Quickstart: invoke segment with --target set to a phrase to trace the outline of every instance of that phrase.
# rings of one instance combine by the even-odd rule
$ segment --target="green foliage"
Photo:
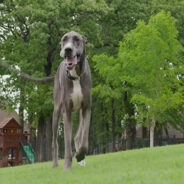
[[[142,104],[147,107],[146,114],[147,115],[142,118],[155,116],[158,121],[164,111],[170,108],[176,108],[183,103],[183,96],[180,90],[180,82],[177,77],[176,65],[181,65],[179,62],[179,55],[182,49],[182,47],[177,39],[177,31],[175,27],[175,21],[170,14],[166,14],[165,12],[161,12],[156,15],[151,17],[147,26],[144,22],[139,22],[136,29],[132,31],[128,34],[120,45],[119,56],[120,62],[123,62],[123,69],[126,81],[128,75],[134,82],[133,94],[132,102],[138,106]],[[131,80],[126,82],[131,83]]]
[[[182,46],[177,39],[178,32],[175,26],[175,19],[168,13],[162,11],[156,15],[151,17],[147,25],[144,21],[138,21],[136,29],[125,35],[123,40],[120,44],[119,52],[117,58],[112,57],[108,57],[105,55],[95,56],[94,60],[96,63],[95,68],[98,72],[105,82],[105,84],[96,86],[94,92],[99,92],[101,97],[103,97],[111,95],[111,98],[116,97],[112,92],[110,93],[110,88],[114,92],[118,91],[118,99],[124,90],[131,91],[132,96],[131,101],[134,105],[135,103],[136,117],[138,122],[142,122],[154,116],[162,124],[162,119],[165,112],[169,109],[177,109],[183,102],[183,98],[181,82],[178,78],[178,72],[177,70],[178,66],[184,68],[179,58],[182,50]],[[113,89],[109,87],[113,85]]]
[[[78,32],[84,35],[88,38],[87,51],[88,58],[91,68],[93,83],[92,96],[93,100],[92,113],[91,134],[93,142],[101,141],[112,138],[112,114],[115,113],[115,135],[121,137],[122,128],[120,120],[137,119],[137,121],[147,125],[149,124],[151,115],[156,114],[158,121],[164,125],[168,123],[183,125],[183,77],[184,73],[183,60],[183,56],[181,44],[183,44],[184,4],[184,0],[141,0],[125,1],[117,0],[51,0],[46,1],[40,0],[33,1],[27,0],[7,0],[0,3],[0,58],[12,65],[17,66],[23,71],[36,77],[51,76],[55,74],[58,66],[61,61],[59,54],[60,50],[60,39],[65,32],[73,30]],[[25,81],[12,73],[5,83],[0,82],[0,100],[7,100],[9,103],[9,109],[15,109],[20,102],[29,115],[33,117],[36,125],[41,113],[46,117],[52,115],[53,108],[52,91],[52,84],[45,85],[41,85]],[[137,112],[137,115],[133,117],[130,113],[131,108]],[[5,70],[0,68],[0,74],[10,74]],[[125,104],[125,93],[129,96]],[[159,12],[163,10],[170,13]],[[24,96],[24,102],[20,101]],[[111,104],[114,100],[114,106]],[[77,118],[73,120],[76,122]]]
[[[107,4],[103,0],[97,1],[81,1],[77,0],[73,1],[64,1],[60,0],[56,1],[51,0],[47,1],[28,1],[18,0],[14,1],[8,0],[0,4],[2,12],[0,16],[0,27],[3,31],[3,36],[0,40],[0,47],[1,49],[0,58],[4,58],[6,62],[12,65],[17,66],[23,71],[28,73],[36,77],[41,77],[55,74],[58,66],[61,61],[59,54],[60,50],[60,41],[61,37],[65,32],[73,30],[77,31],[85,35],[89,33],[88,40],[92,39],[94,37],[99,38],[100,25],[96,21],[101,14],[106,14],[108,10]],[[11,92],[7,92],[8,101],[12,101],[15,108],[18,103],[23,103],[24,109],[26,109],[29,115],[33,115],[37,120],[41,112],[46,117],[52,115],[53,108],[52,91],[53,85],[41,85],[24,81],[13,74],[11,74],[10,78],[4,85],[4,89],[13,86],[15,91],[22,91],[21,95],[25,97],[25,102],[20,102],[20,93],[16,94],[13,100],[11,98]],[[96,39],[91,43],[90,47],[92,47],[98,39]]]

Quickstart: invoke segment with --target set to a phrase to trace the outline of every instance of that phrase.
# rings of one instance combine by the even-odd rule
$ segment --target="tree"
[[[16,1],[9,0],[1,2],[0,27],[1,31],[0,36],[0,46],[1,50],[0,57],[3,62],[0,66],[10,68],[7,63],[16,67],[20,70],[20,76],[29,79],[44,82],[38,78],[47,76],[47,79],[52,80],[56,70],[60,62],[60,58],[59,54],[60,50],[60,40],[63,34],[68,31],[73,30],[77,31],[85,35],[88,33],[88,39],[91,40],[95,37],[98,38],[99,31],[101,26],[96,23],[100,16],[108,11],[105,1],[101,0],[97,2],[76,0],[71,2],[70,0],[66,1],[60,0],[55,1],[51,0],[46,2],[42,1],[14,0]],[[12,73],[11,74],[9,80],[7,81],[6,86],[13,86],[15,91],[22,92],[17,94],[13,104],[15,109],[16,104],[19,103],[21,112],[26,110],[28,114],[28,119],[32,119],[32,124],[38,129],[37,144],[37,157],[39,161],[50,160],[51,156],[51,126],[53,106],[52,97],[52,84],[47,84],[41,85],[29,82]],[[91,47],[98,42],[98,39],[92,40],[90,47]],[[5,74],[8,72],[3,70],[0,74]],[[45,148],[50,148],[50,150],[45,151]],[[48,140],[46,135],[50,135]],[[46,141],[46,146],[42,146]],[[16,74],[17,70],[13,69]],[[44,155],[45,152],[49,155]]]
[[[176,108],[183,103],[183,97],[181,91],[181,86],[180,81],[177,77],[177,66],[179,65],[182,67],[178,57],[182,49],[182,47],[178,41],[177,38],[178,33],[175,26],[175,20],[169,13],[161,12],[156,15],[151,17],[147,25],[143,22],[139,22],[136,28],[130,32],[120,44],[119,56],[119,60],[123,65],[122,70],[126,72],[124,72],[124,79],[133,85],[133,91],[132,102],[136,105],[137,119],[142,118],[142,122],[145,117],[148,121],[150,126],[150,147],[154,147],[154,130],[156,123],[162,123],[162,117],[165,111],[171,108]]]
[[[63,0],[34,1],[26,0],[8,0],[0,2],[0,58],[4,63],[0,62],[0,74],[10,74],[4,67],[13,70],[10,77],[5,84],[0,83],[1,89],[6,91],[12,87],[9,94],[14,91],[18,91],[13,99],[10,95],[5,97],[0,95],[0,99],[8,99],[10,108],[16,108],[16,104],[22,104],[19,112],[27,110],[28,118],[33,127],[43,131],[37,138],[37,142],[43,144],[38,139],[45,140],[47,134],[46,130],[51,123],[52,111],[52,83],[43,84],[27,82],[28,80],[41,81],[47,77],[45,81],[52,81],[56,70],[61,60],[59,55],[60,49],[59,43],[62,36],[66,31],[75,30],[88,37],[87,52],[88,58],[91,68],[93,83],[93,91],[92,120],[90,134],[90,150],[94,150],[98,144],[106,144],[106,150],[103,146],[103,152],[107,151],[108,143],[112,143],[114,149],[118,138],[120,140],[122,129],[121,119],[125,124],[127,135],[127,148],[132,148],[135,135],[135,129],[136,121],[148,125],[151,120],[151,116],[147,119],[148,108],[145,104],[138,103],[140,99],[136,97],[139,86],[137,80],[122,70],[124,66],[128,72],[128,67],[124,65],[125,56],[121,57],[120,50],[118,54],[119,42],[124,36],[126,43],[128,38],[126,34],[131,30],[136,28],[136,22],[143,19],[145,23],[139,23],[139,28],[144,27],[148,30],[147,25],[149,18],[163,9],[170,12],[177,19],[176,24],[180,41],[183,45],[183,0],[172,1],[164,0],[134,0],[130,2],[129,0],[122,1],[116,0],[98,0],[100,1],[82,0]],[[173,106],[165,110],[156,122],[164,125],[172,121],[174,126],[176,117],[183,121],[182,116],[183,107],[181,103],[177,108]],[[172,63],[173,71],[178,72],[179,82],[183,82],[183,68],[178,64]],[[128,47],[128,45],[121,43],[121,48]],[[181,85],[177,85],[176,89],[182,90]],[[165,68],[161,71],[167,73],[168,68]],[[142,88],[143,83],[140,91],[144,96],[143,91],[147,94]],[[129,68],[130,71],[138,71],[134,68]],[[94,54],[99,56],[94,58],[94,63],[92,60]],[[16,75],[15,67],[20,71]],[[40,155],[43,161],[46,156]],[[74,125],[78,119],[74,118]],[[29,79],[24,81],[23,77]],[[172,89],[171,94],[176,90]],[[45,150],[40,151],[41,155]],[[157,26],[162,27],[162,23]],[[150,27],[150,31],[155,32]],[[134,34],[138,35],[138,31]],[[135,116],[136,112],[139,115]],[[157,28],[154,29],[158,32]],[[159,36],[155,33],[156,37]],[[148,43],[142,43],[143,45]]]
[[[124,91],[129,94],[131,94],[129,103],[130,102],[134,104],[134,109],[132,113],[125,112],[125,120],[129,120],[129,124],[134,123],[130,121],[133,117],[139,122],[144,122],[146,120],[150,126],[150,146],[154,146],[153,145],[155,123],[162,123],[162,119],[165,112],[169,109],[176,108],[183,103],[181,82],[178,78],[178,72],[177,70],[178,66],[183,67],[178,57],[182,49],[182,47],[177,38],[178,33],[175,27],[175,20],[169,13],[161,12],[156,15],[151,17],[147,25],[142,21],[138,22],[136,29],[132,30],[130,33],[126,34],[123,40],[120,44],[119,52],[117,58],[109,57],[103,55],[93,58],[96,62],[95,66],[100,75],[105,79],[106,83],[110,83],[114,87],[114,91],[104,85],[100,87],[100,94],[111,94],[109,95],[112,99],[118,90],[118,98],[123,97],[119,95]],[[127,99],[125,95],[123,99]]]
[[[112,72],[112,68],[116,62],[112,56],[116,56],[118,52],[119,42],[125,33],[136,27],[137,20],[141,19],[146,20],[149,18],[151,10],[151,2],[146,0],[141,2],[136,0],[132,1],[125,1],[113,0],[107,1],[110,8],[111,8],[107,15],[103,16],[101,20],[102,29],[103,33],[101,36],[101,46],[94,55],[98,55],[98,57],[94,57],[94,71],[93,75],[94,95],[101,99],[100,101],[104,107],[109,110],[105,113],[111,113],[113,118],[113,112],[110,104],[108,103],[104,104],[104,101],[114,101],[116,105],[115,105],[114,109],[115,117],[115,123],[111,120],[111,124],[115,124],[115,132],[110,128],[110,134],[114,135],[112,137],[120,136],[122,130],[121,121],[124,117],[125,114],[130,114],[128,119],[126,119],[127,138],[127,143],[126,148],[130,150],[133,146],[133,141],[135,137],[135,121],[131,114],[134,114],[134,106],[130,101],[131,97],[131,93],[127,92],[126,90],[122,90],[122,87],[117,78],[117,71]],[[111,117],[107,116],[105,121],[108,122]],[[95,120],[100,123],[99,119]],[[101,74],[106,72],[106,75]],[[109,126],[112,127],[112,125]]]

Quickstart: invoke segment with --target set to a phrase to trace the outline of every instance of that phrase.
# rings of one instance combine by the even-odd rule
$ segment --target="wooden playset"
[[[23,155],[22,157],[21,151],[27,159],[28,162],[30,163],[34,163],[35,155],[33,150],[31,146],[28,141],[28,138],[30,135],[31,134],[23,133],[22,128],[14,118],[8,118],[1,122],[0,123],[0,167],[15,166],[21,164],[22,164],[23,160],[22,161]]]

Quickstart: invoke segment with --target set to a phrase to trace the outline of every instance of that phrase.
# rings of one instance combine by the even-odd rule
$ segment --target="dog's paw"
[[[78,162],[79,165],[83,167],[86,165],[86,161],[84,160],[80,160],[82,161]]]
[[[75,156],[77,160],[77,162],[79,162],[85,159],[86,149],[84,148],[80,148],[79,150],[75,155]]]

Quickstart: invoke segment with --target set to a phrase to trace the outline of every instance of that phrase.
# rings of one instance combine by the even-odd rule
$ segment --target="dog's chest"
[[[73,82],[73,90],[71,96],[73,104],[73,109],[71,110],[75,111],[80,109],[82,103],[83,97],[82,92],[81,85],[79,80],[75,80],[71,81]]]

